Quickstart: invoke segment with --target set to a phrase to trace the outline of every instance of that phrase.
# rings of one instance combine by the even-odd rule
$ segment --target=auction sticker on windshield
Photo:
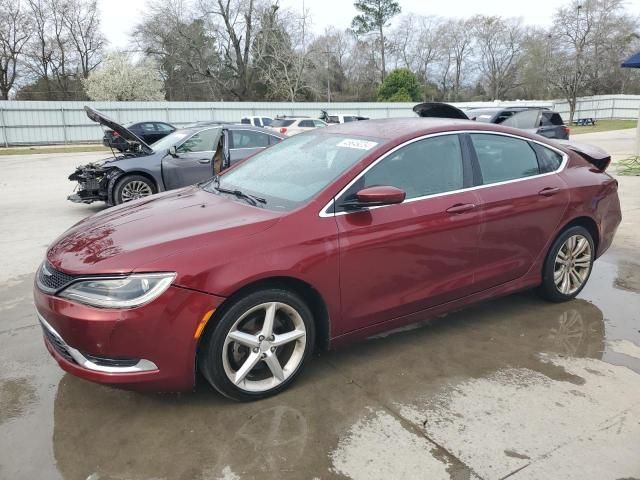
[[[353,139],[344,139],[337,144],[338,147],[350,148],[364,150],[369,150],[378,145],[376,142],[363,140]]]

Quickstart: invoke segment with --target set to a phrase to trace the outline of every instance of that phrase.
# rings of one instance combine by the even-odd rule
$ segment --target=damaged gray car
[[[88,203],[103,201],[110,205],[116,205],[147,196],[155,193],[191,185],[208,179],[237,162],[281,141],[285,138],[277,133],[246,125],[208,124],[176,130],[150,146],[132,132],[95,109],[87,106],[85,110],[90,119],[116,132],[131,145],[129,151],[104,160],[80,166],[69,176],[69,180],[77,182],[76,192],[67,198],[76,203]]]

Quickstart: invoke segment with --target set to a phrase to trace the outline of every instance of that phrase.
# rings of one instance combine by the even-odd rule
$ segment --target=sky
[[[410,13],[448,17],[468,17],[476,14],[495,15],[510,17],[522,17],[526,24],[535,25],[549,25],[554,11],[562,3],[557,0],[536,0],[532,1],[514,0],[399,0],[403,13]],[[99,0],[103,30],[112,48],[126,48],[128,43],[128,34],[144,13],[145,0]],[[352,0],[280,0],[281,6],[296,9],[302,12],[303,5],[309,12],[313,22],[312,29],[320,34],[328,26],[334,26],[341,29],[348,27],[356,12]],[[627,1],[627,10],[633,14],[640,15],[640,0]]]

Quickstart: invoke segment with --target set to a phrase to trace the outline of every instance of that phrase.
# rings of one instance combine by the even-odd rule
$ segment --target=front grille
[[[100,180],[99,180],[95,178],[90,178],[92,179],[87,179],[79,182],[82,189],[87,190],[93,191],[94,190],[99,190],[100,186]]]
[[[56,351],[67,360],[71,362],[75,363],[73,358],[67,349],[64,343],[54,335],[45,327],[43,325],[42,329],[46,338]]]
[[[38,271],[37,276],[37,282],[39,287],[44,291],[48,293],[56,293],[69,284],[75,279],[75,277],[56,270],[47,262],[44,262]]]

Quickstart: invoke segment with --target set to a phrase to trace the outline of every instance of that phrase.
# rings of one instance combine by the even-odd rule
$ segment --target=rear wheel
[[[140,175],[126,175],[116,183],[113,196],[114,202],[117,205],[141,198],[151,195],[156,193],[156,188],[152,181],[145,177]]]
[[[556,302],[566,301],[576,297],[584,287],[590,275],[595,257],[594,241],[590,233],[584,227],[576,226],[568,229],[560,234],[548,252],[543,271],[543,282],[539,289],[540,293],[545,299]]]
[[[311,354],[314,343],[314,325],[312,313],[303,300],[292,292],[274,288],[254,292],[236,301],[226,310],[213,330],[208,331],[203,340],[198,359],[200,369],[204,376],[215,389],[229,398],[243,401],[260,399],[279,393],[291,384]]]

